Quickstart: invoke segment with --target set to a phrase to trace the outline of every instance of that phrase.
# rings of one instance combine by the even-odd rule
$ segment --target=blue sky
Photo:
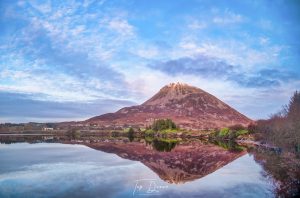
[[[66,1],[19,1],[1,0],[0,8],[0,122],[54,121],[87,119],[92,116],[115,111],[122,107],[141,103],[150,97],[166,84],[179,81],[201,88],[224,101],[252,119],[265,118],[279,110],[287,102],[294,91],[300,88],[300,22],[300,1],[250,1],[160,0],[104,0]]]

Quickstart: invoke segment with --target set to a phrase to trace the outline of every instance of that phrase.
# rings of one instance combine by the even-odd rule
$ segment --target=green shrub
[[[240,130],[236,132],[236,137],[239,137],[237,136],[248,134],[248,130],[243,129],[245,130]]]
[[[228,136],[230,131],[229,128],[222,128],[219,132],[218,136],[223,137]]]
[[[177,129],[177,127],[175,123],[170,119],[157,119],[159,120],[155,120],[152,125],[151,128],[154,131],[160,131],[168,129]]]
[[[147,129],[145,132],[145,136],[153,136],[154,135],[154,131],[151,129]]]
[[[73,128],[74,129],[72,129],[67,132],[67,136],[71,137],[72,138],[77,139],[81,137],[81,132],[80,131]]]
[[[174,133],[178,131],[177,129],[165,129],[161,132],[170,133]]]

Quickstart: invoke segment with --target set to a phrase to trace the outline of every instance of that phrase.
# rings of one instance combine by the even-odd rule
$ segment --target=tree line
[[[251,130],[255,131],[256,138],[261,140],[289,150],[292,151],[300,152],[300,91],[295,91],[288,104],[283,107],[281,111],[273,115],[267,120],[261,120],[257,121],[256,125],[252,126]]]

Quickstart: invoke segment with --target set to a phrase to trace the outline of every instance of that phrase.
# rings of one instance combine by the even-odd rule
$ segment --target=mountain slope
[[[86,122],[91,123],[96,123],[99,125],[108,125],[121,126],[125,125],[144,126],[150,125],[154,119],[163,118],[170,118],[182,128],[193,129],[209,129],[219,127],[223,127],[238,124],[246,125],[250,123],[251,120],[212,95],[198,88],[180,83],[171,83],[171,84],[164,86],[160,91],[147,101],[140,105],[129,107],[125,107],[114,113],[110,113],[88,119]]]

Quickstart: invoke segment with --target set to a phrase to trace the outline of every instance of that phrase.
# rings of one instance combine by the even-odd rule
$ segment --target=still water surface
[[[253,155],[243,151],[230,151],[214,145],[197,141],[177,144],[175,148],[165,151],[158,150],[146,141],[141,140],[132,142],[121,140],[102,140],[95,143],[72,143],[68,142],[56,143],[36,143],[32,144],[26,143],[0,144],[0,197],[146,197],[274,197],[276,185],[274,181],[255,160]]]

